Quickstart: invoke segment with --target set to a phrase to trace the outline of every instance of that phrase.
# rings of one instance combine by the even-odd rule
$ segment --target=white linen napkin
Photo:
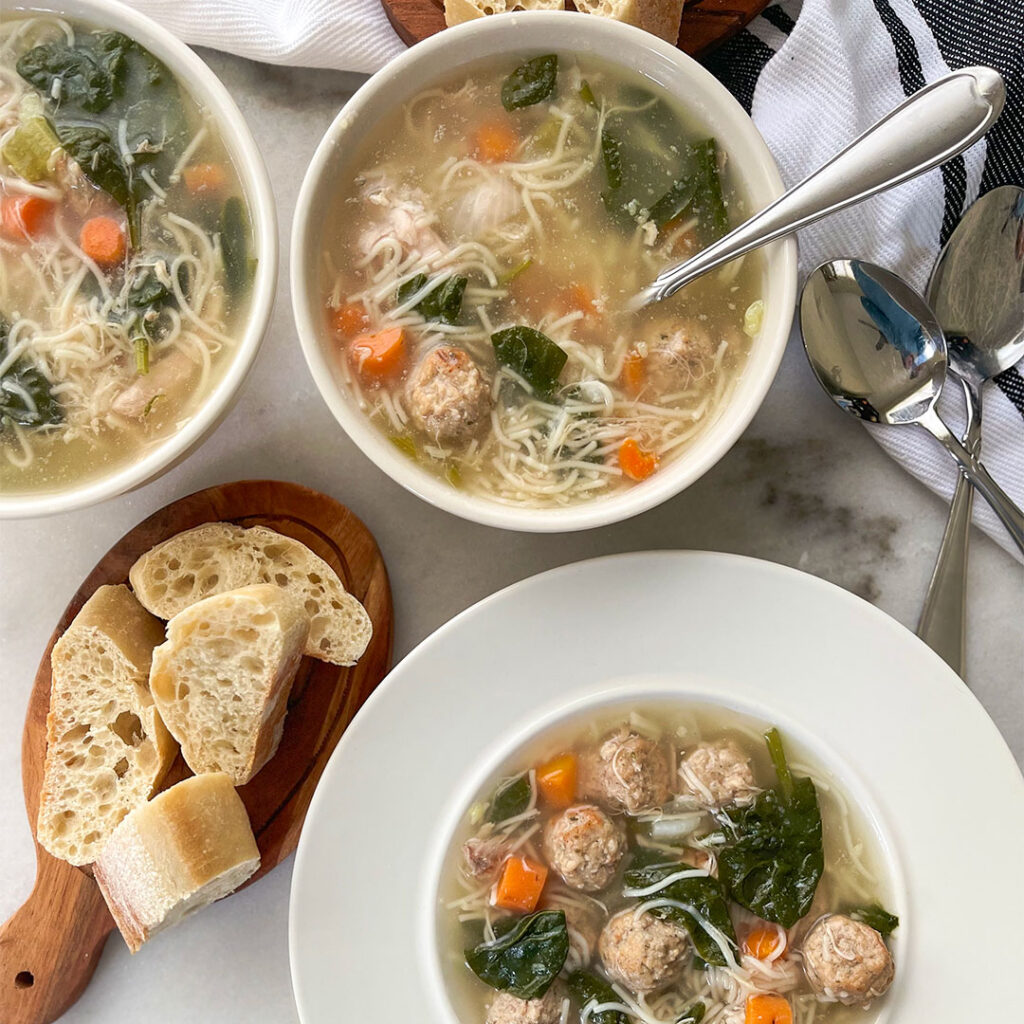
[[[708,64],[746,106],[778,162],[786,185],[795,184],[910,94],[955,67],[987,62],[1004,72],[1011,90],[1004,116],[989,137],[946,166],[801,231],[799,238],[802,276],[826,259],[851,255],[887,266],[923,289],[936,254],[966,208],[982,192],[1003,183],[1024,184],[1024,4],[1019,0],[989,0],[971,6],[940,0],[782,0],[711,57]],[[135,0],[135,5],[187,41],[268,62],[372,72],[404,50],[377,0]],[[1024,505],[1024,377],[1014,369],[986,387],[983,461],[1016,503]],[[872,436],[910,472],[938,494],[950,497],[958,475],[953,462],[936,442],[913,429],[872,427]],[[980,499],[975,502],[976,522],[1007,550],[1020,557],[988,506]],[[952,427],[961,424],[963,404],[958,389],[946,389],[939,408]]]

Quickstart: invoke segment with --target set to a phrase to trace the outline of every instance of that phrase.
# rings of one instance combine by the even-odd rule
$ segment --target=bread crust
[[[679,37],[684,0],[575,0],[576,9],[584,13],[593,14],[635,26],[656,35],[670,43],[677,44]]]

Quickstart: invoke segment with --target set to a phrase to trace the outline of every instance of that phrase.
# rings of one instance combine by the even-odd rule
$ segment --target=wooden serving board
[[[23,785],[28,816],[34,835],[41,783],[50,692],[50,655],[52,646],[94,591],[102,584],[128,583],[128,569],[142,553],[178,532],[212,521],[230,521],[242,526],[264,525],[304,543],[337,571],[347,590],[361,600],[373,623],[373,640],[357,665],[346,669],[304,657],[291,692],[283,737],[275,757],[239,792],[247,808],[262,858],[260,869],[246,884],[256,881],[294,851],[311,797],[328,759],[349,721],[390,668],[393,634],[393,611],[387,572],[373,535],[347,508],[327,496],[295,484],[271,481],[246,481],[206,489],[174,502],[138,525],[111,548],[78,589],[61,618],[42,657],[29,700],[22,747]],[[75,1002],[91,978],[103,946],[114,925],[92,876],[50,855],[36,843],[37,875],[30,897],[0,931],[0,1023],[5,1024],[50,1024]],[[164,784],[163,789],[192,774],[179,755]]]
[[[693,57],[704,56],[733,36],[763,11],[771,0],[690,0],[684,8],[678,43],[679,48]],[[445,28],[443,0],[381,0],[385,13],[401,39],[410,46]],[[566,7],[572,9],[572,1],[568,0]]]

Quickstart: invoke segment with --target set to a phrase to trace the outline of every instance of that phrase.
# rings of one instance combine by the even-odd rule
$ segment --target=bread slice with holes
[[[330,566],[302,543],[264,527],[243,528],[227,523],[208,523],[176,535],[140,557],[130,570],[130,581],[140,601],[151,613],[168,620],[198,600],[253,583],[273,583],[298,597],[311,621],[305,654],[338,665],[355,665],[372,637],[372,623],[360,602],[346,591],[340,579]]]
[[[245,807],[226,773],[210,773],[187,778],[131,812],[115,830],[94,865],[94,875],[113,918],[133,955],[148,939],[236,889],[259,868],[260,856]]]
[[[145,802],[158,787],[178,750],[156,709],[148,685],[153,648],[164,640],[163,625],[140,605],[126,585],[98,587],[54,646],[51,655],[51,692],[47,728],[47,747],[37,823],[37,840],[52,855],[79,866],[93,862],[116,826],[135,807]]]
[[[575,0],[576,9],[581,12],[596,15],[638,27],[674,44],[678,43],[684,0]]]
[[[489,15],[514,11],[543,10],[564,10],[565,5],[564,0],[444,0],[444,9],[446,25],[451,26]]]
[[[225,772],[237,786],[246,784],[274,754],[281,739],[290,689],[301,659],[309,629],[309,620],[302,605],[289,592],[272,584],[255,584],[201,600],[174,616],[167,625],[167,641],[154,651],[149,685],[163,720],[180,745],[185,761],[194,773]]]

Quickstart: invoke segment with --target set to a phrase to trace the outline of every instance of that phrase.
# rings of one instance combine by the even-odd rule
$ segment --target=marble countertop
[[[291,318],[286,257],[282,262],[276,310],[258,361],[233,412],[198,452],[158,481],[96,508],[39,521],[0,523],[0,575],[6,595],[0,613],[0,822],[0,921],[8,918],[29,893],[34,872],[33,848],[21,798],[20,740],[25,704],[40,655],[60,613],[86,573],[124,532],[164,504],[201,487],[248,477],[286,478],[319,489],[349,505],[375,532],[395,588],[396,660],[453,615],[501,587],[553,566],[619,551],[665,548],[707,549],[741,553],[794,566],[852,590],[913,629],[946,517],[943,505],[888,458],[855,421],[839,414],[817,386],[799,348],[791,344],[774,388],[741,441],[711,472],[674,500],[625,524],[564,536],[515,535],[463,522],[419,502],[376,469],[343,434],[320,399],[301,356]],[[107,945],[91,985],[63,1019],[67,1024],[134,1019],[156,1024],[194,1020],[223,1024],[297,1021],[290,986],[286,938],[291,859],[258,884],[156,939],[133,959],[115,934]],[[221,55],[204,53],[237,99],[265,155],[278,202],[283,253],[301,177],[323,131],[362,78],[358,75],[268,67]],[[1024,762],[1024,592],[1020,565],[976,530],[971,555],[968,679],[1006,738],[1019,764]],[[943,737],[943,749],[955,749],[956,737]]]

